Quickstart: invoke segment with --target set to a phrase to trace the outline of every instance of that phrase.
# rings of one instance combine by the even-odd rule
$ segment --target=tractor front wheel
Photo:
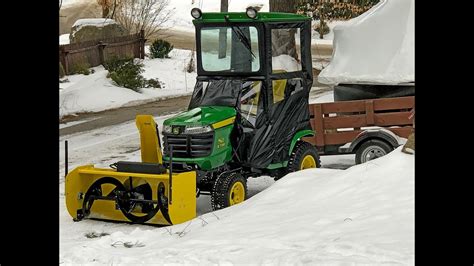
[[[236,172],[230,173],[224,173],[219,176],[215,182],[211,194],[211,205],[213,210],[217,210],[225,208],[242,202],[247,199],[247,187],[246,180],[241,174]]]

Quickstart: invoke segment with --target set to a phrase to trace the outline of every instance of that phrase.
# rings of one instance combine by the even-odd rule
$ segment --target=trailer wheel
[[[241,174],[236,172],[230,173],[224,173],[219,176],[215,182],[211,194],[211,205],[213,210],[217,210],[225,208],[242,202],[247,199],[247,185],[246,180]]]
[[[384,141],[376,139],[371,139],[366,141],[360,145],[356,152],[356,156],[355,158],[356,164],[360,164],[383,156],[387,154],[393,150],[393,148],[391,145]]]
[[[304,141],[299,141],[295,146],[289,160],[287,168],[288,173],[306,169],[311,168],[320,168],[321,164],[319,156],[317,151],[315,147],[309,143]]]

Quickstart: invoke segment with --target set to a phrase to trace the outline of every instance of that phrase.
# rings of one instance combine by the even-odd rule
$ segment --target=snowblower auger
[[[166,170],[161,163],[162,156],[157,128],[152,116],[141,115],[136,118],[137,126],[140,132],[142,162],[127,162],[121,161],[114,164],[115,169],[96,168],[92,165],[78,166],[66,176],[66,203],[68,211],[73,218],[77,221],[88,218],[162,225],[180,224],[196,217],[196,175],[195,171],[175,173],[171,170]]]

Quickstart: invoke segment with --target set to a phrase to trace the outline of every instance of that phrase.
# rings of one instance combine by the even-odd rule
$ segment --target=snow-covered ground
[[[64,139],[69,141],[69,169],[89,162],[103,168],[119,160],[140,161],[139,134],[133,121],[122,124],[66,136],[60,137],[60,206],[60,262],[67,264],[77,263],[118,264],[225,264],[372,264],[413,264],[414,252],[414,202],[413,197],[414,183],[414,156],[401,153],[399,148],[386,156],[354,167],[354,155],[322,156],[322,169],[307,170],[289,175],[277,182],[266,176],[249,179],[248,183],[250,199],[239,205],[215,212],[211,212],[208,195],[199,197],[197,209],[199,217],[183,224],[164,228],[150,226],[87,220],[74,223],[66,210],[64,199]],[[311,102],[326,102],[332,100],[332,91],[312,96]],[[111,245],[120,241],[138,243],[140,247],[125,248]],[[89,239],[84,235],[93,232],[110,234],[99,238]],[[163,120],[170,116],[154,117],[161,131]]]
[[[399,148],[386,156],[345,170],[323,169],[307,170],[291,174],[276,183],[267,176],[249,180],[249,188],[253,196],[242,204],[214,212],[209,212],[208,198],[201,197],[197,200],[199,217],[186,223],[165,228],[87,220],[75,223],[65,210],[63,195],[60,201],[60,263],[137,264],[159,263],[198,264],[338,264],[394,264],[413,265],[414,254],[414,156],[403,154]],[[122,141],[100,135],[105,133],[110,135],[110,130],[91,132],[94,136],[70,136],[72,157],[93,154],[86,162],[96,161],[100,154],[106,157],[118,151],[106,150],[112,142],[121,143],[122,154],[98,164],[104,166],[113,161],[139,158],[139,151],[133,151],[138,143],[138,132],[130,132],[125,124],[114,129],[114,134],[122,135]],[[100,238],[90,239],[84,236],[90,232],[111,234]],[[138,243],[140,247],[111,246],[121,242]],[[159,124],[165,118],[156,118]],[[62,178],[60,190],[64,193]],[[82,163],[73,159],[73,164]]]
[[[139,104],[148,101],[153,101],[165,97],[169,97],[190,94],[192,91],[195,83],[196,73],[186,73],[185,67],[189,61],[191,55],[191,51],[187,50],[174,49],[170,54],[171,59],[145,59],[143,76],[148,79],[153,78],[157,78],[165,85],[161,88],[143,88],[141,93],[114,85],[112,80],[106,76],[108,72],[102,66],[94,67],[94,73],[87,75],[71,75],[67,77],[70,82],[60,83],[60,116],[83,112],[95,112],[127,105]]]

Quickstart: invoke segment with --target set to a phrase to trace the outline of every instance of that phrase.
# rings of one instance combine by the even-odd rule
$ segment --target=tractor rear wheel
[[[317,151],[315,147],[309,143],[304,141],[298,141],[294,148],[289,160],[287,168],[287,172],[289,173],[301,170],[312,168],[320,168],[321,164],[319,156]]]
[[[228,207],[232,205],[238,204],[246,200],[248,192],[247,191],[247,185],[246,180],[241,174],[236,172],[230,173],[224,173],[219,176],[215,182],[211,194],[211,205],[213,210],[217,210],[222,209]]]

